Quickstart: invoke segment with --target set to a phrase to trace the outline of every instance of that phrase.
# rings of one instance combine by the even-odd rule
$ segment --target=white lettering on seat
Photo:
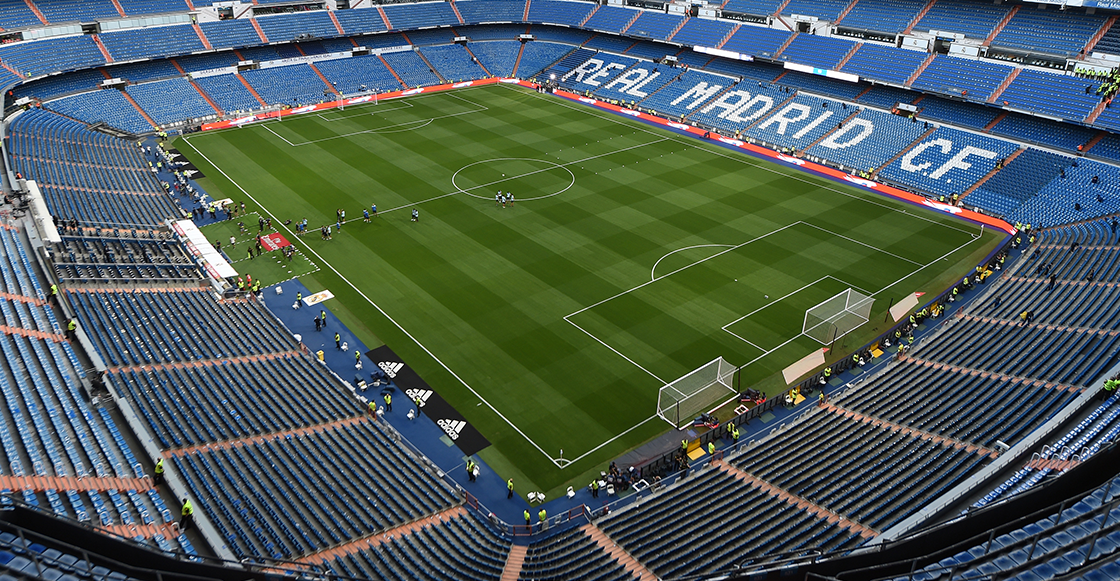
[[[738,123],[750,122],[762,116],[770,110],[774,105],[773,99],[767,96],[761,95],[752,96],[749,92],[738,90],[728,92],[700,111],[706,114],[718,109],[724,109],[723,113],[717,115],[717,117]],[[748,114],[752,109],[756,111]]]
[[[591,58],[566,74],[562,78],[562,80],[566,81],[574,75],[577,83],[583,83],[586,75],[599,71],[605,63],[601,59]]]
[[[643,98],[649,95],[642,91],[640,89],[662,74],[658,72],[651,73],[647,69],[641,68],[634,68],[621,75],[603,87],[609,90],[617,86],[621,85],[622,87],[619,92],[632,95]]]
[[[808,117],[811,108],[807,105],[796,103],[791,103],[773,116],[762,123],[757,129],[764,130],[778,123],[777,133],[780,135],[785,135],[788,124],[802,121]],[[786,116],[792,113],[792,116]]]
[[[950,170],[955,168],[963,170],[967,170],[971,168],[973,164],[964,161],[967,157],[975,155],[987,159],[994,159],[997,155],[995,152],[971,146],[966,146],[949,160],[929,176],[934,179],[939,179],[943,176]]]
[[[902,169],[908,172],[918,172],[928,168],[933,164],[930,162],[922,162],[915,164],[914,161],[921,154],[931,147],[938,147],[943,154],[948,154],[952,149],[953,143],[946,139],[940,138],[935,140],[921,143],[905,155],[903,156],[901,164]]]
[[[702,81],[695,85],[687,91],[672,101],[669,105],[674,106],[689,99],[693,99],[689,104],[685,105],[686,110],[691,110],[698,106],[712,97],[724,88],[720,85],[710,85],[706,82]]]
[[[834,150],[847,148],[858,144],[871,135],[874,130],[874,126],[869,120],[857,118],[846,124],[827,138],[820,142],[821,146]],[[859,132],[846,141],[844,139],[855,130],[859,130]]]

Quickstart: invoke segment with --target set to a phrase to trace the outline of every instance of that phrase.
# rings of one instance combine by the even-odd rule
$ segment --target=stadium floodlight
[[[712,361],[692,371],[659,389],[657,415],[677,429],[681,429],[691,426],[693,418],[700,414],[734,399],[739,395],[733,385],[734,376],[738,369],[720,356]]]
[[[823,344],[827,344],[851,332],[868,321],[874,301],[872,297],[849,288],[807,310],[805,315],[802,334],[807,336]]]

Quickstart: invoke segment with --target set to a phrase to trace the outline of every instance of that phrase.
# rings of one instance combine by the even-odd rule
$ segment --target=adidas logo
[[[462,430],[466,425],[466,422],[462,420],[454,420],[440,419],[437,423],[452,440],[457,440]]]
[[[419,406],[424,407],[427,401],[433,393],[433,390],[417,389],[406,389],[405,393],[413,403],[419,400]]]
[[[390,378],[395,378],[396,375],[404,365],[402,362],[381,362],[377,364],[386,374]]]

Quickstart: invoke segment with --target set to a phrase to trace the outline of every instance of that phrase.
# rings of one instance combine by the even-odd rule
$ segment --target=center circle
[[[460,192],[478,199],[492,200],[497,191],[513,191],[516,201],[528,201],[544,199],[563,193],[574,185],[576,179],[574,173],[562,164],[542,159],[509,157],[477,161],[462,167],[452,175],[452,185]],[[537,195],[529,195],[543,190],[550,192]]]

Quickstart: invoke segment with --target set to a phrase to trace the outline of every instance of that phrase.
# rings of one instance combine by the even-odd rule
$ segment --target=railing
[[[1,503],[32,512],[85,530],[90,533],[108,537],[131,546],[136,549],[184,561],[191,561],[204,565],[238,569],[256,566],[279,569],[296,578],[319,577],[324,573],[317,567],[291,561],[267,560],[256,562],[243,561],[239,562],[212,557],[160,550],[118,534],[66,516],[57,514],[47,509],[26,503],[14,495],[0,495]],[[80,558],[88,574],[92,574],[94,562],[119,572],[144,573],[155,579],[169,577],[186,580],[212,581],[214,577],[195,575],[177,571],[171,572],[147,569],[116,561],[111,557],[91,553],[85,549],[54,537],[49,537],[7,521],[3,526],[25,541],[41,543]],[[38,566],[44,565],[40,556],[32,555]],[[69,567],[81,568],[75,564]],[[48,567],[54,563],[45,563]]]

